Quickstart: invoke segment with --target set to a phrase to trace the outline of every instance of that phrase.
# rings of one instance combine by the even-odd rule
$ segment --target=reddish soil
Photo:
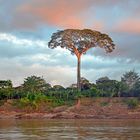
[[[140,119],[140,105],[135,108],[131,109],[123,102],[124,98],[110,98],[112,99],[106,98],[100,98],[94,99],[96,98],[91,99],[87,98],[83,98],[85,99],[81,99],[80,104],[77,108],[76,104],[75,106],[67,107],[69,106],[62,106],[54,108],[50,110],[42,111],[33,111],[29,112],[17,109],[16,109],[11,105],[12,101],[9,101],[4,104],[5,105],[0,106],[0,119],[12,118],[14,119],[29,118],[34,118],[39,119],[37,118],[46,119],[54,119],[58,118],[63,119],[105,119]]]

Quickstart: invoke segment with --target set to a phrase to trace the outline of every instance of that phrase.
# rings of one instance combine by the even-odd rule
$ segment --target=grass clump
[[[109,105],[109,102],[105,101],[100,103],[101,106],[105,106]]]

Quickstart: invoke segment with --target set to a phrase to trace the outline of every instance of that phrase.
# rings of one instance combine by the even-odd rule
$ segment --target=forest
[[[24,83],[21,85],[17,87],[13,87],[12,82],[11,80],[1,80],[0,83],[0,102],[1,104],[8,100],[14,99],[12,100],[16,101],[13,103],[21,108],[29,105],[30,106],[36,106],[41,103],[42,104],[43,102],[55,107],[56,106],[64,105],[65,104],[69,105],[73,105],[76,100],[82,98],[89,97],[87,98],[108,97],[112,98],[115,97],[140,97],[140,77],[138,73],[133,70],[130,71],[126,72],[122,75],[122,76],[120,81],[114,80],[111,79],[106,76],[100,78],[96,80],[96,83],[92,83],[84,77],[81,78],[81,91],[77,91],[77,84],[73,84],[70,86],[65,88],[61,85],[55,85],[53,86],[45,81],[43,77],[40,77],[32,75],[32,76],[25,78]]]

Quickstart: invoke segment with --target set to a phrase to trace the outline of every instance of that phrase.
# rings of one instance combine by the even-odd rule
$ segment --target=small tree
[[[13,87],[12,82],[11,80],[0,80],[0,88],[12,88]]]
[[[115,95],[116,91],[116,80],[112,80],[107,77],[103,77],[99,78],[96,82],[97,88],[99,89],[103,96],[112,97]]]
[[[32,76],[28,77],[27,77],[24,82],[23,87],[24,90],[28,92],[35,93],[45,92],[47,90],[51,88],[51,85],[47,83],[46,82],[42,77]]]
[[[13,96],[14,95],[13,90],[13,85],[11,80],[0,80],[0,95],[1,93],[0,97],[1,95],[0,99],[2,96],[4,98],[11,99]]]
[[[138,84],[136,83],[140,82],[140,78],[138,72],[137,74],[134,70],[132,71],[127,72],[124,74],[123,75],[121,78],[121,81],[124,83],[128,86],[129,90],[134,88],[135,84]]]
[[[90,48],[99,46],[97,47],[103,48],[109,53],[113,51],[115,47],[114,48],[115,44],[114,46],[112,39],[106,34],[103,34],[97,31],[95,31],[88,29],[78,30],[80,29],[65,29],[67,30],[58,31],[51,36],[51,39],[49,43],[48,42],[48,47],[53,49],[54,48],[59,47],[68,49],[71,53],[76,55],[77,57],[78,62],[77,65],[77,86],[79,91],[81,91],[81,86],[80,81],[81,77],[80,72],[80,66],[81,58],[82,54],[85,54]]]
[[[140,77],[138,73],[137,73],[133,70],[131,71],[129,71],[124,74],[123,75],[121,78],[122,83],[126,85],[127,89],[127,96],[140,96]]]
[[[83,77],[82,76],[80,82],[81,86],[81,90],[86,90],[90,89],[91,85],[93,85],[89,82],[90,81],[85,78]]]

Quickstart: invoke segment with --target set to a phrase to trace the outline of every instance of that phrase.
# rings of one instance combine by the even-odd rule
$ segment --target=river
[[[27,120],[23,119],[19,120],[15,120],[0,120],[0,140],[140,140],[140,120],[85,120],[38,120],[40,119],[32,120]]]

